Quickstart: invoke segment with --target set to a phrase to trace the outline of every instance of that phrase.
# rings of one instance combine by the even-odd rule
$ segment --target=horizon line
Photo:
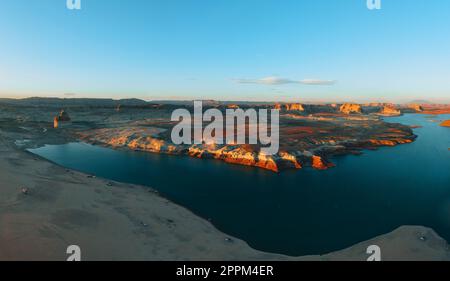
[[[207,98],[181,98],[183,97],[175,98],[168,97],[167,99],[162,98],[148,99],[136,97],[125,97],[121,98],[107,97],[69,97],[47,96],[29,96],[27,97],[0,97],[0,101],[5,99],[16,100],[39,99],[49,99],[72,100],[79,100],[83,99],[90,100],[111,100],[115,101],[126,100],[140,100],[148,103],[153,102],[188,102],[199,101],[222,102],[227,102],[270,103],[326,103],[330,104],[337,103],[361,103],[359,104],[375,103],[410,104],[450,104],[450,100],[435,98],[412,98],[408,100],[406,98],[402,99],[397,99],[397,101],[387,100],[386,98],[374,99],[338,99],[337,100],[320,98],[314,99],[298,99],[292,98],[288,100],[256,100],[234,99],[227,100]]]

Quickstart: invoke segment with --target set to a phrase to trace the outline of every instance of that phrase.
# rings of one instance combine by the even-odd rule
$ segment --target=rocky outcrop
[[[450,120],[447,120],[445,121],[440,124],[440,126],[445,127],[450,127]]]
[[[345,114],[362,114],[362,109],[361,105],[358,104],[346,103],[340,107],[340,112],[341,112]]]
[[[439,115],[446,114],[450,114],[450,104],[430,104],[426,105],[422,105],[423,109],[422,114]]]
[[[378,139],[378,140],[373,139],[368,141],[370,145],[369,145],[370,147],[375,146],[395,146],[401,144],[413,143],[413,139],[403,139],[399,138],[397,139],[382,140]]]
[[[378,114],[378,115],[385,116],[399,116],[402,114],[400,110],[396,108],[396,106],[392,104],[387,104],[383,106]]]
[[[417,104],[408,104],[407,107],[412,110],[416,112],[423,112],[424,110],[424,109],[421,105]]]
[[[367,114],[366,107],[363,114],[342,115],[337,105],[335,109],[330,105],[313,105],[307,104],[303,106],[306,112],[300,114],[296,112],[284,112],[280,119],[280,132],[279,153],[272,155],[264,155],[261,151],[261,145],[208,144],[176,145],[171,142],[171,128],[175,125],[158,114],[156,118],[130,122],[112,123],[109,128],[97,129],[77,129],[79,135],[78,139],[91,143],[120,148],[166,154],[183,155],[198,158],[216,159],[229,163],[257,167],[276,172],[288,169],[300,169],[306,167],[311,167],[321,170],[327,169],[334,166],[330,161],[334,155],[351,154],[360,154],[363,149],[375,149],[382,146],[392,146],[414,142],[415,136],[410,126],[394,123],[388,123],[373,114]],[[360,105],[348,104],[342,109],[349,114],[362,111]],[[288,109],[302,109],[298,106],[292,105],[285,107],[286,104],[281,104],[279,108]],[[308,113],[319,109],[321,113]],[[98,126],[106,126],[101,122]],[[377,113],[381,108],[376,108]]]
[[[329,145],[325,145],[310,151],[296,152],[281,150],[277,155],[266,155],[260,152],[259,146],[253,145],[227,145],[205,144],[183,145],[175,145],[158,137],[160,129],[154,128],[141,128],[127,129],[114,128],[106,129],[90,130],[80,134],[80,139],[89,143],[105,145],[115,148],[125,148],[141,151],[179,155],[187,155],[191,157],[206,159],[214,159],[221,160],[228,163],[257,167],[276,172],[278,172],[288,169],[301,169],[304,167],[310,167],[320,170],[325,170],[335,166],[327,159],[334,155],[353,153],[361,149],[367,149],[376,148],[382,146],[394,146],[400,144],[410,143],[414,140],[415,136],[411,133],[392,130],[389,134],[381,135],[376,139],[372,139],[357,141],[347,141],[339,143],[336,141],[330,141]]]
[[[301,112],[305,111],[305,107],[304,109],[303,104],[297,103],[289,103],[287,104],[275,104],[274,109],[276,109],[289,112],[290,111],[301,111]]]
[[[58,116],[57,115],[58,121],[66,122],[71,121],[71,119],[68,114],[65,110],[61,110]]]
[[[54,117],[53,123],[53,127],[55,128],[59,128],[60,126],[60,122],[70,122],[71,120],[71,119],[66,111],[62,110],[61,110],[58,116]]]
[[[285,107],[286,111],[303,111],[305,110],[302,104],[296,103],[292,103],[294,104],[286,104]]]
[[[307,166],[322,170],[333,167],[333,165],[320,156],[315,155],[309,152],[304,154],[298,154],[282,151],[275,155],[266,155],[260,152],[259,147],[248,145],[217,145],[205,144],[183,145],[176,145],[156,137],[153,129],[99,129],[97,130],[90,130],[79,134],[79,138],[84,141],[95,144],[99,144],[116,148],[125,148],[142,151],[157,153],[161,153],[179,155],[187,155],[191,157],[206,159],[214,159],[221,160],[228,163],[257,167],[276,172],[288,169],[300,169]]]
[[[241,107],[239,105],[235,104],[229,104],[227,107],[227,109],[238,109]]]
[[[312,159],[312,167],[318,170],[325,170],[334,166],[333,164],[326,161],[320,156],[313,156]]]

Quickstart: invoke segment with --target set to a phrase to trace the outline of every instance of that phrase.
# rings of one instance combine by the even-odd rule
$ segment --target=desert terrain
[[[168,121],[171,111],[181,105],[149,103],[133,100],[118,101],[29,99],[20,101],[12,100],[0,100],[0,260],[65,260],[67,246],[80,245],[84,260],[366,260],[368,256],[366,252],[367,247],[374,244],[383,247],[383,260],[450,260],[448,244],[432,230],[418,226],[404,226],[390,233],[359,244],[347,249],[322,256],[292,257],[261,252],[250,248],[245,242],[220,232],[212,224],[162,197],[152,188],[114,182],[64,168],[30,153],[27,149],[44,145],[81,141],[121,149],[131,149],[159,153],[178,154],[201,158],[214,158],[234,164],[248,165],[280,172],[286,169],[298,169],[310,166],[317,169],[332,168],[332,157],[339,154],[362,153],[364,149],[375,149],[381,146],[392,146],[414,142],[415,136],[409,126],[383,122],[382,117],[424,110],[419,106],[401,106],[378,104],[363,105],[353,104],[330,105],[264,104],[257,106],[279,108],[281,112],[281,149],[279,154],[262,160],[258,146],[180,147],[171,144],[167,133],[174,124]],[[211,107],[223,109],[231,106],[211,103]],[[242,104],[237,106],[245,109],[248,105]]]
[[[41,130],[39,139],[45,138],[48,145],[48,139],[79,140],[89,143],[116,148],[123,148],[148,152],[190,156],[198,158],[212,158],[235,164],[253,166],[277,172],[289,169],[300,169],[304,167],[311,167],[322,170],[335,166],[329,158],[342,154],[360,154],[363,149],[375,149],[382,146],[392,146],[414,142],[415,136],[409,126],[384,122],[382,118],[388,116],[397,116],[405,112],[422,112],[422,107],[415,105],[401,108],[391,104],[372,104],[362,105],[349,103],[343,104],[306,105],[300,104],[223,104],[216,102],[205,103],[204,110],[215,108],[223,112],[231,108],[276,109],[280,109],[280,149],[276,155],[266,155],[261,152],[261,144],[251,145],[217,144],[176,145],[171,142],[171,130],[177,124],[169,120],[174,109],[182,108],[193,111],[192,104],[176,104],[140,103],[135,100],[124,100],[115,102],[98,101],[98,105],[91,101],[86,101],[84,106],[71,100],[60,102],[49,99],[37,100],[32,99],[4,110],[5,118],[11,118],[21,122],[34,122],[29,130]],[[66,109],[63,117],[59,112],[60,108]],[[18,112],[8,116],[8,111]]]

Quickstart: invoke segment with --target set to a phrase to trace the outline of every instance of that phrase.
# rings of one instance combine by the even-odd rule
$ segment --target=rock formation
[[[420,112],[424,111],[423,107],[421,105],[417,104],[408,104],[408,108],[414,110],[416,112]]]
[[[305,110],[302,104],[296,103],[292,103],[294,104],[286,104],[285,107],[286,111],[303,111]]]
[[[381,146],[394,146],[400,144],[411,143],[416,138],[410,127],[399,124],[385,123],[379,120],[367,121],[351,121],[345,118],[345,127],[338,127],[337,123],[323,124],[324,121],[311,123],[312,127],[291,125],[282,129],[280,135],[283,141],[280,146],[280,152],[274,155],[266,155],[260,152],[260,145],[206,144],[198,144],[174,145],[170,139],[170,130],[154,127],[131,127],[107,128],[92,130],[87,130],[79,133],[80,139],[90,143],[110,146],[114,148],[121,148],[158,153],[181,155],[204,159],[215,159],[234,164],[257,167],[276,172],[288,169],[300,169],[304,167],[311,167],[315,169],[324,170],[335,166],[329,160],[331,156],[350,153],[357,154],[362,149],[374,149]],[[289,122],[306,122],[304,121],[294,121]]]
[[[397,116],[401,115],[401,111],[400,110],[396,108],[396,106],[392,104],[385,104],[381,109],[379,113],[377,114],[384,116]]]
[[[177,145],[172,142],[171,131],[175,123],[167,121],[172,111],[171,107],[163,107],[153,108],[150,112],[146,110],[132,121],[112,123],[106,127],[102,122],[96,128],[75,130],[78,138],[89,143],[141,151],[179,155],[187,155],[191,157],[206,159],[215,159],[235,164],[258,167],[272,171],[278,172],[288,169],[300,169],[306,167],[311,167],[322,170],[334,167],[330,160],[334,155],[351,154],[360,154],[363,149],[375,149],[382,146],[393,146],[413,142],[416,136],[410,126],[394,123],[385,122],[375,114],[380,111],[381,105],[372,109],[368,115],[369,109],[356,104],[333,105],[325,104],[314,105],[310,104],[293,104],[282,103],[275,105],[260,105],[260,108],[280,108],[283,112],[280,119],[280,132],[279,152],[274,155],[264,155],[261,151],[262,144],[243,145],[225,144],[185,144]],[[245,104],[236,104],[243,109],[247,108]],[[354,114],[344,116],[339,110],[348,114]],[[226,105],[219,109],[225,109]],[[290,112],[286,110],[295,110]]]
[[[275,104],[274,109],[276,109],[286,111],[305,111],[305,110],[302,104],[298,103],[289,103],[287,104]]]
[[[66,122],[71,121],[71,119],[68,114],[68,113],[63,110],[61,110],[58,116],[57,115],[58,121]]]
[[[360,114],[362,113],[362,109],[360,105],[359,104],[345,103],[340,108],[340,112],[344,113],[345,114]]]
[[[450,127],[450,120],[447,120],[445,121],[440,124],[440,126],[445,127]]]
[[[241,107],[239,105],[235,104],[229,104],[227,107],[227,109],[238,109]]]
[[[60,122],[67,122],[71,121],[71,119],[68,114],[68,113],[63,110],[61,110],[58,116],[54,117],[53,124],[54,128],[59,128],[60,126]]]

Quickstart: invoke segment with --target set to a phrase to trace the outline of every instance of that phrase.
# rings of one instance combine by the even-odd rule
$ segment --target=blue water
[[[391,231],[402,225],[422,225],[431,227],[450,242],[450,133],[450,129],[441,127],[423,115],[410,114],[404,116],[385,119],[390,122],[424,126],[414,130],[419,137],[414,143],[390,148],[382,148],[377,151],[367,151],[361,156],[344,156],[335,158],[336,168],[325,171],[306,169],[298,171],[289,171],[278,174],[250,167],[236,166],[213,160],[200,160],[187,157],[173,156],[127,151],[120,151],[79,143],[60,145],[50,145],[31,151],[63,166],[113,180],[150,186],[158,190],[166,197],[188,208],[199,215],[210,220],[218,228],[226,233],[243,239],[256,249],[292,255],[322,254],[337,250]],[[450,119],[449,115],[441,115],[438,120]]]

